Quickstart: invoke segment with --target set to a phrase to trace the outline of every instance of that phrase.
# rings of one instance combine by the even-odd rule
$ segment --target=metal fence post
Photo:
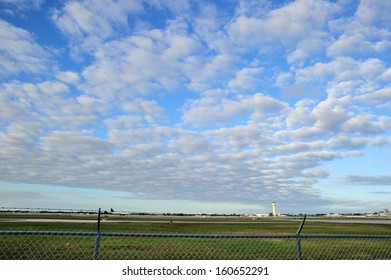
[[[99,208],[98,215],[97,233],[95,240],[93,256],[93,260],[99,260],[99,254],[100,238],[101,234],[100,233],[100,220],[101,208]]]
[[[300,233],[304,225],[306,218],[306,214],[305,214],[301,223],[296,233],[296,237],[297,253],[297,258],[298,260],[302,260],[302,253],[301,244]]]

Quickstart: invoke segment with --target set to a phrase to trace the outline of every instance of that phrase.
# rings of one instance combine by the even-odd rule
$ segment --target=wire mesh
[[[94,245],[95,234],[80,232],[24,232],[12,231],[5,234],[0,234],[0,259],[5,260],[70,260],[91,259]]]
[[[230,259],[289,259],[295,257],[295,244],[293,239],[285,238],[258,237],[242,235],[238,236],[222,235],[148,235],[113,236],[107,235],[102,238],[100,248],[100,259],[126,259],[149,260],[157,260],[161,259],[170,260],[210,260],[217,259],[221,260]]]
[[[0,260],[84,260],[93,259],[120,260],[220,260],[237,260],[242,259],[255,260],[259,259],[268,260],[292,260],[298,258],[298,250],[300,250],[300,258],[310,260],[356,259],[361,260],[391,259],[391,236],[365,235],[238,235],[200,234],[163,234],[131,233],[99,233],[99,238],[96,237],[98,233],[88,232],[0,231]]]
[[[391,260],[391,236],[380,236],[374,235],[370,236],[362,235],[323,235],[319,236],[315,235],[301,235],[302,259],[309,260],[336,260],[340,259],[359,260]]]
[[[0,260],[86,260],[90,259],[113,260],[237,260],[241,259],[254,260],[293,260],[298,258],[298,250],[300,250],[300,258],[308,260],[361,259],[367,260],[384,259],[391,259],[391,236],[367,235],[284,235],[273,234],[267,235],[250,235],[242,234],[238,235],[220,234],[171,234],[127,233],[93,232],[65,232],[31,231],[0,231]]]

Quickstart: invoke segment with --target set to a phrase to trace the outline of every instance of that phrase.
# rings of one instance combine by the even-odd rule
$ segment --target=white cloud
[[[1,124],[7,124],[10,120],[14,120],[16,119],[21,120],[25,120],[29,119],[33,117],[33,113],[31,111],[25,110],[25,106],[22,104],[18,102],[11,100],[12,99],[11,95],[7,94],[2,90],[0,93],[0,107],[2,108],[0,111],[0,116]]]
[[[367,152],[374,147],[388,150],[390,123],[389,110],[391,71],[387,58],[390,39],[388,5],[375,1],[344,6],[344,2],[308,1],[300,0],[287,2],[253,1],[196,3],[188,1],[97,1],[86,0],[44,4],[53,7],[51,18],[66,40],[61,57],[54,56],[34,38],[35,27],[33,18],[18,21],[26,30],[0,20],[1,56],[0,75],[5,78],[0,87],[0,181],[127,191],[132,198],[241,202],[258,204],[279,199],[280,203],[296,209],[306,201],[314,210],[342,202],[337,199],[327,199],[327,176],[334,177],[336,168],[349,183],[361,178],[346,177],[346,171],[339,161],[361,155],[357,162],[369,168]],[[67,61],[69,55],[79,55],[81,60]],[[56,38],[46,34],[41,38],[50,42]],[[38,7],[34,12],[45,15]],[[362,178],[369,183],[374,178]]]
[[[153,123],[151,124],[165,122],[169,119],[165,113],[163,108],[154,100],[148,100],[136,99],[135,101],[123,103],[122,105],[122,109],[126,112],[130,113],[134,113],[144,118],[148,123]]]
[[[137,125],[140,119],[134,119],[130,117],[125,115],[126,116],[118,116],[114,119],[108,119],[104,122],[107,126],[109,130],[108,133],[108,138],[110,142],[121,148],[127,148],[131,146],[136,145],[148,143],[163,143],[167,144],[170,139],[174,139],[179,137],[180,135],[189,136],[188,132],[179,129],[163,126],[158,126],[158,125],[150,127],[143,126]]]
[[[259,93],[253,94],[255,95],[242,96],[237,99],[222,98],[214,97],[205,97],[188,102],[184,109],[184,113],[182,119],[185,123],[197,126],[222,124],[226,124],[232,121],[239,121],[244,117],[251,115],[250,119],[262,119],[268,116],[277,114],[286,108],[287,104],[279,101],[269,96]]]
[[[72,84],[76,84],[79,82],[80,78],[79,74],[77,72],[69,71],[62,71],[64,72],[59,72],[56,74],[56,78],[60,81],[64,82],[65,83]]]
[[[264,44],[274,40],[283,44],[289,49],[295,49],[297,43],[304,39],[309,41],[309,38],[320,39],[324,36],[323,28],[328,18],[334,9],[333,4],[322,1],[295,1],[285,6],[272,10],[265,15],[249,16],[239,15],[229,27],[229,33],[233,40],[239,44],[252,46],[256,45],[262,48],[262,44]]]
[[[111,100],[114,98],[121,98],[128,96],[138,96],[146,95],[158,90],[171,90],[188,81],[189,72],[194,71],[194,67],[192,58],[194,53],[199,47],[198,42],[189,36],[178,34],[174,34],[169,31],[152,30],[146,32],[142,35],[128,37],[118,40],[113,40],[99,47],[96,56],[96,61],[83,71],[83,76],[87,82],[82,86],[83,90],[106,99]]]
[[[36,42],[32,34],[25,30],[14,26],[0,19],[0,38],[1,42],[0,49],[0,58],[1,62],[0,67],[0,77],[11,77],[20,73],[31,74],[37,74],[45,72],[49,69],[52,56],[50,52]]]
[[[360,149],[367,146],[370,142],[371,141],[367,138],[363,137],[354,137],[354,138],[342,135],[338,135],[340,136],[335,136],[331,138],[327,141],[327,145],[331,147],[329,148],[336,149],[343,149],[345,150],[350,149],[354,150],[355,149]]]
[[[77,133],[66,131],[55,131],[50,133],[42,138],[41,148],[43,151],[58,155],[62,153],[64,156],[75,157],[73,156],[82,157],[91,157],[96,158],[100,155],[104,155],[111,150],[111,145],[107,141],[90,136],[86,135],[81,135]]]
[[[59,10],[53,10],[52,19],[62,32],[71,38],[81,38],[89,36],[95,37],[102,39],[112,36],[115,31],[113,27],[117,24],[124,28],[127,25],[128,13],[142,10],[141,2],[137,0],[125,1],[121,0],[116,2],[107,0],[97,2],[89,0],[85,0],[81,1],[69,1]]]
[[[357,98],[358,100],[375,105],[379,106],[380,107],[391,108],[391,89],[390,87],[386,87],[371,93],[365,94],[358,97]]]
[[[376,45],[366,39],[363,34],[355,34],[347,35],[343,34],[339,39],[330,45],[327,51],[329,55],[334,57],[341,56],[354,53],[359,54],[367,54],[365,53],[376,51]]]
[[[294,155],[300,153],[311,151],[318,151],[322,150],[325,146],[325,142],[323,141],[317,140],[319,141],[307,142],[303,142],[299,141],[292,143],[287,143],[279,146],[272,152],[276,155],[283,155],[284,157],[287,155]]]
[[[301,40],[297,45],[297,48],[291,53],[287,56],[287,60],[289,64],[297,64],[301,65],[302,64],[309,59],[313,59],[314,55],[318,55],[322,53],[327,43],[326,39],[322,37],[326,37],[324,36],[318,36],[318,37],[306,39]]]
[[[330,161],[343,155],[328,151],[314,150],[316,151],[311,151],[297,152],[292,155],[285,155],[278,157],[275,166],[284,170],[288,172],[293,172],[298,175],[300,170],[305,170],[309,168],[313,168],[318,166],[322,163],[326,161]]]
[[[246,0],[244,1],[240,0],[235,10],[235,11],[238,16],[255,17],[261,17],[266,15],[272,8],[272,6],[270,2],[266,1],[250,0]]]
[[[242,101],[245,106],[255,110],[255,114],[262,116],[270,114],[276,114],[280,112],[285,109],[288,105],[284,102],[282,102],[270,96],[262,94],[263,93],[257,93],[253,95],[245,98]]]
[[[355,112],[352,108],[354,99],[347,95],[342,98],[328,97],[327,99],[320,102],[312,109],[307,105],[311,105],[311,102],[307,101],[301,101],[296,104],[296,108],[290,111],[286,119],[287,126],[290,128],[294,128],[306,126],[310,127],[313,125],[325,133],[329,133],[333,134],[338,133],[357,133],[367,135],[382,133],[389,129],[391,127],[387,125],[388,117],[380,117],[367,113]]]
[[[366,55],[370,54],[377,55],[388,51],[391,47],[391,34],[389,30],[390,22],[388,15],[390,11],[391,7],[387,1],[369,0],[364,0],[359,3],[355,14],[351,18],[339,19],[332,21],[330,24],[331,29],[335,29],[342,33],[337,40],[330,45],[327,50],[328,55],[335,57],[348,55],[355,56]]]
[[[328,63],[318,62],[312,66],[300,69],[296,73],[296,77],[297,81],[306,81],[304,82],[313,81],[317,81],[323,83],[326,81],[334,79],[341,81],[342,80],[353,80],[359,78],[358,73],[358,64],[352,58],[348,57],[338,57],[337,59]]]
[[[228,82],[228,87],[233,88],[248,90],[253,88],[257,86],[260,82],[259,76],[262,72],[262,68],[257,67],[255,68],[244,68],[237,72],[236,77],[236,78]]]
[[[203,125],[212,125],[225,123],[236,119],[241,117],[248,113],[248,109],[242,104],[238,101],[227,99],[221,99],[210,97],[204,97],[199,99],[188,102],[184,111],[182,119],[185,123],[191,124],[196,126]]]
[[[374,134],[378,134],[382,133],[391,128],[391,117],[380,117],[379,119],[373,115],[369,114],[364,114],[364,113],[356,116],[348,120],[344,125],[343,129],[351,133],[370,134],[368,135]]]
[[[383,74],[386,70],[384,63],[384,62],[379,59],[372,59],[370,58],[360,64],[360,73],[362,73],[363,77],[364,77],[369,80],[374,80],[374,81],[383,75]]]
[[[317,107],[314,108],[313,113],[317,120],[315,126],[325,131],[334,133],[340,131],[343,125],[350,117],[348,111],[341,105],[340,105],[338,101],[334,99],[329,99],[319,103]]]
[[[109,111],[110,105],[103,101],[103,100],[99,99],[86,95],[79,95],[76,99],[77,103],[81,105],[82,111],[83,112],[87,114],[89,113],[92,114],[96,113],[100,116],[104,115]],[[75,107],[76,111],[78,110]]]
[[[187,0],[178,1],[174,0],[149,0],[147,3],[156,7],[163,10],[167,9],[175,13],[176,14],[181,14],[189,10],[191,3]]]
[[[243,125],[239,126],[220,128],[205,132],[205,136],[213,143],[219,147],[222,152],[233,151],[243,154],[244,157],[245,158],[254,157],[258,156],[254,150],[262,145],[263,146],[270,145],[273,141],[262,136],[263,132],[260,128],[254,125]],[[245,154],[241,153],[247,150],[251,150],[250,154],[244,155]]]
[[[35,10],[40,9],[42,5],[44,2],[44,0],[0,0],[0,1],[4,6],[3,5],[2,11],[13,16],[15,16],[28,10]]]
[[[133,159],[139,160],[152,159],[152,160],[158,156],[160,156],[166,152],[168,150],[167,147],[159,143],[150,143],[146,144],[140,144],[134,145],[127,149],[125,149],[123,153],[124,157],[127,157]]]
[[[15,82],[4,84],[0,91],[0,100],[5,109],[3,115],[5,123],[28,119],[38,121],[48,128],[59,128],[76,129],[84,125],[92,125],[103,115],[109,111],[110,105],[99,99],[88,96],[82,95],[74,97],[70,95],[69,88],[63,83],[56,81],[45,81],[45,82],[33,84],[29,83],[19,83]]]
[[[378,25],[386,27],[391,27],[391,21],[389,15],[391,12],[391,4],[389,1],[375,0],[361,0],[356,12],[356,17],[363,23],[369,25]]]
[[[209,90],[222,85],[220,84],[226,84],[225,77],[230,75],[234,76],[235,60],[235,55],[228,51],[220,52],[219,51],[216,55],[212,55],[200,60],[196,60],[194,64],[194,68],[191,72],[191,83],[189,84],[189,88],[200,92]]]
[[[287,86],[293,77],[292,73],[288,72],[283,72],[279,74],[278,75],[276,79],[275,85],[279,87]]]
[[[312,100],[306,99],[300,101],[296,103],[295,108],[289,112],[287,116],[286,121],[288,128],[299,127],[311,126],[315,123],[316,119],[316,118],[312,113],[312,109],[310,106],[314,103]]]
[[[324,131],[321,129],[317,127],[309,126],[304,126],[306,127],[301,127],[297,129],[289,130],[282,130],[275,133],[275,137],[279,139],[287,139],[295,141],[308,140],[315,140],[321,138],[319,137],[324,137]]]
[[[88,52],[95,51],[97,45],[101,44],[105,39],[113,37],[118,32],[116,28],[126,29],[128,24],[128,15],[133,12],[141,11],[143,7],[140,0],[122,0],[118,1],[104,0],[96,2],[92,0],[85,0],[81,1],[67,1],[62,8],[53,10],[51,17],[53,21],[62,33],[64,33],[69,39],[71,49],[74,57],[78,57],[80,52]]]
[[[345,184],[352,185],[377,186],[376,185],[386,186],[390,186],[391,184],[391,176],[387,175],[380,174],[378,175],[347,175],[342,178],[342,180]]]
[[[356,60],[351,57],[340,57],[328,63],[320,62],[314,64],[314,65],[299,69],[295,72],[296,84],[305,83],[317,84],[318,87],[326,91],[332,96],[359,95],[373,91],[379,88],[388,78],[389,69],[386,68],[386,64],[382,60],[374,58],[369,58],[365,60]]]
[[[171,150],[176,153],[184,153],[187,157],[193,155],[198,155],[206,153],[210,153],[212,146],[207,140],[202,137],[198,135],[194,135],[190,136],[191,135],[188,136],[180,137],[171,141],[170,142],[168,146],[169,146],[170,150]]]
[[[128,129],[139,126],[143,121],[142,116],[136,115],[117,115],[114,117],[105,119],[103,122],[107,127],[109,131],[127,130]]]
[[[39,122],[23,120],[24,121],[20,121],[14,122],[8,125],[5,132],[1,132],[0,137],[2,144],[10,150],[4,154],[8,153],[12,154],[12,152],[23,153],[31,147],[34,146],[37,139],[43,132],[43,126]],[[31,155],[31,152],[27,152],[27,155]]]

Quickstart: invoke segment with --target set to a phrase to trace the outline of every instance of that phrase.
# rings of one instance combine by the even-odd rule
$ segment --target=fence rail
[[[169,260],[180,259],[186,260],[197,259],[264,259],[281,260],[304,259],[328,260],[341,259],[362,259],[366,260],[383,259],[387,260],[391,259],[391,235],[300,234],[300,230],[295,234],[201,234],[155,233],[90,232],[46,231],[0,231],[0,259],[4,260],[29,259],[122,259],[156,260],[161,259]]]

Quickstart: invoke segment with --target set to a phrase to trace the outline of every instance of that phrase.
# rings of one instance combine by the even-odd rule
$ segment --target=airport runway
[[[382,224],[391,225],[391,219],[315,219],[307,218],[306,222],[335,223],[343,223],[366,224]],[[50,223],[54,222],[61,223],[96,223],[96,220],[88,219],[25,219],[5,218],[0,220],[0,222],[45,222]],[[181,224],[180,223],[190,224],[188,223],[200,224],[204,223],[219,224],[235,223],[236,224],[252,224],[257,222],[255,221],[193,221],[185,220],[187,221],[173,219],[172,222],[173,223]],[[171,220],[104,220],[104,219],[100,221],[103,223],[171,223]],[[262,223],[290,223],[295,222],[300,223],[299,219],[292,220],[288,219],[281,221],[282,220],[276,221],[271,220],[269,221],[262,221]]]
[[[354,219],[356,218],[350,219],[313,219],[309,218],[311,219],[307,219],[307,222],[315,222],[334,223],[343,223],[362,224],[384,224],[391,225],[391,219]]]

